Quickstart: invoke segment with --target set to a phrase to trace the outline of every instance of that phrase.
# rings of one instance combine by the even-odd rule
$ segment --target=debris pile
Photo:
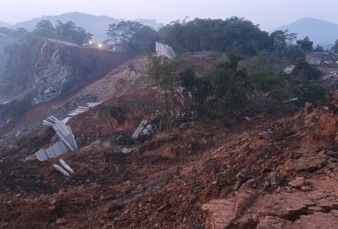
[[[57,135],[60,139],[59,141],[50,147],[46,149],[41,149],[37,152],[35,154],[37,158],[39,161],[43,161],[47,160],[51,158],[55,158],[69,151],[69,150],[73,151],[77,149],[78,148],[73,134],[71,129],[70,126],[65,125],[64,123],[53,116],[50,116],[48,119],[43,121],[43,125],[47,127],[52,127],[55,131]]]
[[[322,80],[333,79],[337,79],[338,77],[338,72],[336,71],[331,71],[329,74],[322,77]]]

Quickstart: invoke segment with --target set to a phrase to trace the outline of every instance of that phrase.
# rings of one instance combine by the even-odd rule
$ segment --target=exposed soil
[[[116,145],[116,136],[125,131],[132,132],[143,119],[149,119],[155,115],[158,108],[158,94],[146,84],[129,92],[116,93],[105,90],[96,94],[101,98],[106,98],[106,102],[70,120],[70,124],[81,149],[63,155],[59,158],[43,162],[38,162],[32,154],[42,147],[50,145],[55,139],[53,130],[43,129],[39,133],[3,146],[0,150],[0,228],[133,228],[250,228],[337,228],[338,208],[338,94],[331,95],[330,100],[326,106],[316,108],[309,106],[294,115],[285,116],[251,115],[249,121],[242,116],[230,123],[223,120],[204,120],[204,122],[181,122],[172,130],[156,134],[151,138],[128,154],[122,154],[120,147]],[[110,104],[125,104],[129,109],[125,122],[119,123],[104,109]],[[65,177],[51,166],[61,158],[66,161],[75,171],[70,177]],[[93,84],[93,88],[103,87],[106,81],[101,81],[100,86]],[[111,85],[112,90],[119,91],[117,85]],[[131,84],[136,85],[137,80],[131,80]]]
[[[254,121],[238,120],[229,128],[222,127],[222,123],[208,122],[204,124],[183,123],[171,131],[160,133],[129,154],[120,154],[114,143],[114,133],[135,128],[138,124],[138,118],[133,119],[132,114],[124,124],[119,125],[99,107],[72,120],[71,125],[78,136],[82,132],[89,136],[94,136],[92,140],[84,142],[85,146],[75,152],[61,156],[76,171],[69,179],[51,168],[57,160],[41,162],[27,158],[32,148],[42,146],[53,135],[52,131],[46,130],[25,142],[11,144],[2,150],[0,181],[0,203],[1,207],[0,224],[3,228],[209,228],[335,228],[338,208],[337,177],[337,118],[334,108],[335,101],[331,101],[331,107],[313,108],[305,109],[292,117],[281,118],[275,117],[250,117]],[[130,104],[144,104],[150,107],[155,105],[150,92],[138,97],[124,97],[123,101]],[[149,114],[136,106],[131,109],[141,118],[146,118]],[[215,202],[217,206],[225,206],[223,210],[212,207]],[[217,214],[225,218],[220,225]],[[221,210],[231,214],[219,214]]]

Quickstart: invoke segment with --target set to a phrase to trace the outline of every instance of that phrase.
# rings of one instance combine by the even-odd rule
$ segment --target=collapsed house
[[[338,56],[334,54],[330,54],[325,52],[312,52],[314,53],[310,53],[306,54],[306,58],[307,62],[311,65],[320,66],[336,66],[337,64]]]

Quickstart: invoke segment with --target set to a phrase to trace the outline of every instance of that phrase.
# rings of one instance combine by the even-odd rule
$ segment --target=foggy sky
[[[262,29],[269,31],[279,26],[288,24],[304,17],[311,17],[325,20],[331,22],[338,23],[338,0],[326,0],[322,2],[318,0],[95,0],[1,0],[0,9],[0,21],[8,22],[12,24],[46,15],[57,15],[62,13],[75,12],[79,12],[97,15],[104,15],[118,19],[127,19],[132,20],[140,18],[149,19],[154,19],[161,23],[165,24],[178,19],[183,19],[186,15],[192,19],[196,17],[203,18],[218,18],[225,19],[232,16],[237,16],[244,17],[250,20],[255,24],[260,24]]]

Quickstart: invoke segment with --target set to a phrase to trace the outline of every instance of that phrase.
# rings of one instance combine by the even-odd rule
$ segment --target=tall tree
[[[324,48],[322,46],[318,45],[317,44],[316,48],[313,49],[314,52],[323,52],[324,50]]]
[[[334,52],[332,53],[338,54],[338,40],[336,40],[334,45],[333,46],[330,51]]]
[[[304,51],[305,52],[309,52],[313,50],[313,41],[310,41],[309,37],[307,36],[302,40],[297,40],[297,45],[299,45]]]
[[[149,56],[149,65],[147,69],[147,73],[153,83],[153,84],[157,86],[161,94],[162,103],[163,109],[162,107],[162,112],[165,124],[169,128],[171,127],[173,118],[175,117],[175,109],[174,111],[175,106],[174,99],[176,83],[178,80],[178,73],[179,61],[175,59],[171,61],[169,58],[162,56]]]
[[[56,31],[52,23],[48,20],[43,20],[39,22],[38,22],[33,31],[33,35],[34,34],[38,36],[50,38],[55,37],[56,33]]]
[[[65,22],[67,23],[62,23],[61,21],[57,21],[56,29],[56,33],[58,36],[62,36],[71,38],[73,41],[79,45],[82,45],[89,42],[91,39],[93,34],[86,32],[83,28],[79,27],[77,27],[75,23],[71,21]]]
[[[110,24],[107,32],[107,36],[111,38],[117,43],[126,42],[138,31],[145,26],[141,23],[136,21],[132,21],[128,20],[129,21],[123,21],[117,24]]]
[[[111,38],[124,49],[132,53],[137,54],[142,54],[146,52],[154,51],[155,43],[158,39],[158,33],[154,29],[139,22],[135,21],[123,21],[117,24],[110,24],[107,32],[107,36]]]

